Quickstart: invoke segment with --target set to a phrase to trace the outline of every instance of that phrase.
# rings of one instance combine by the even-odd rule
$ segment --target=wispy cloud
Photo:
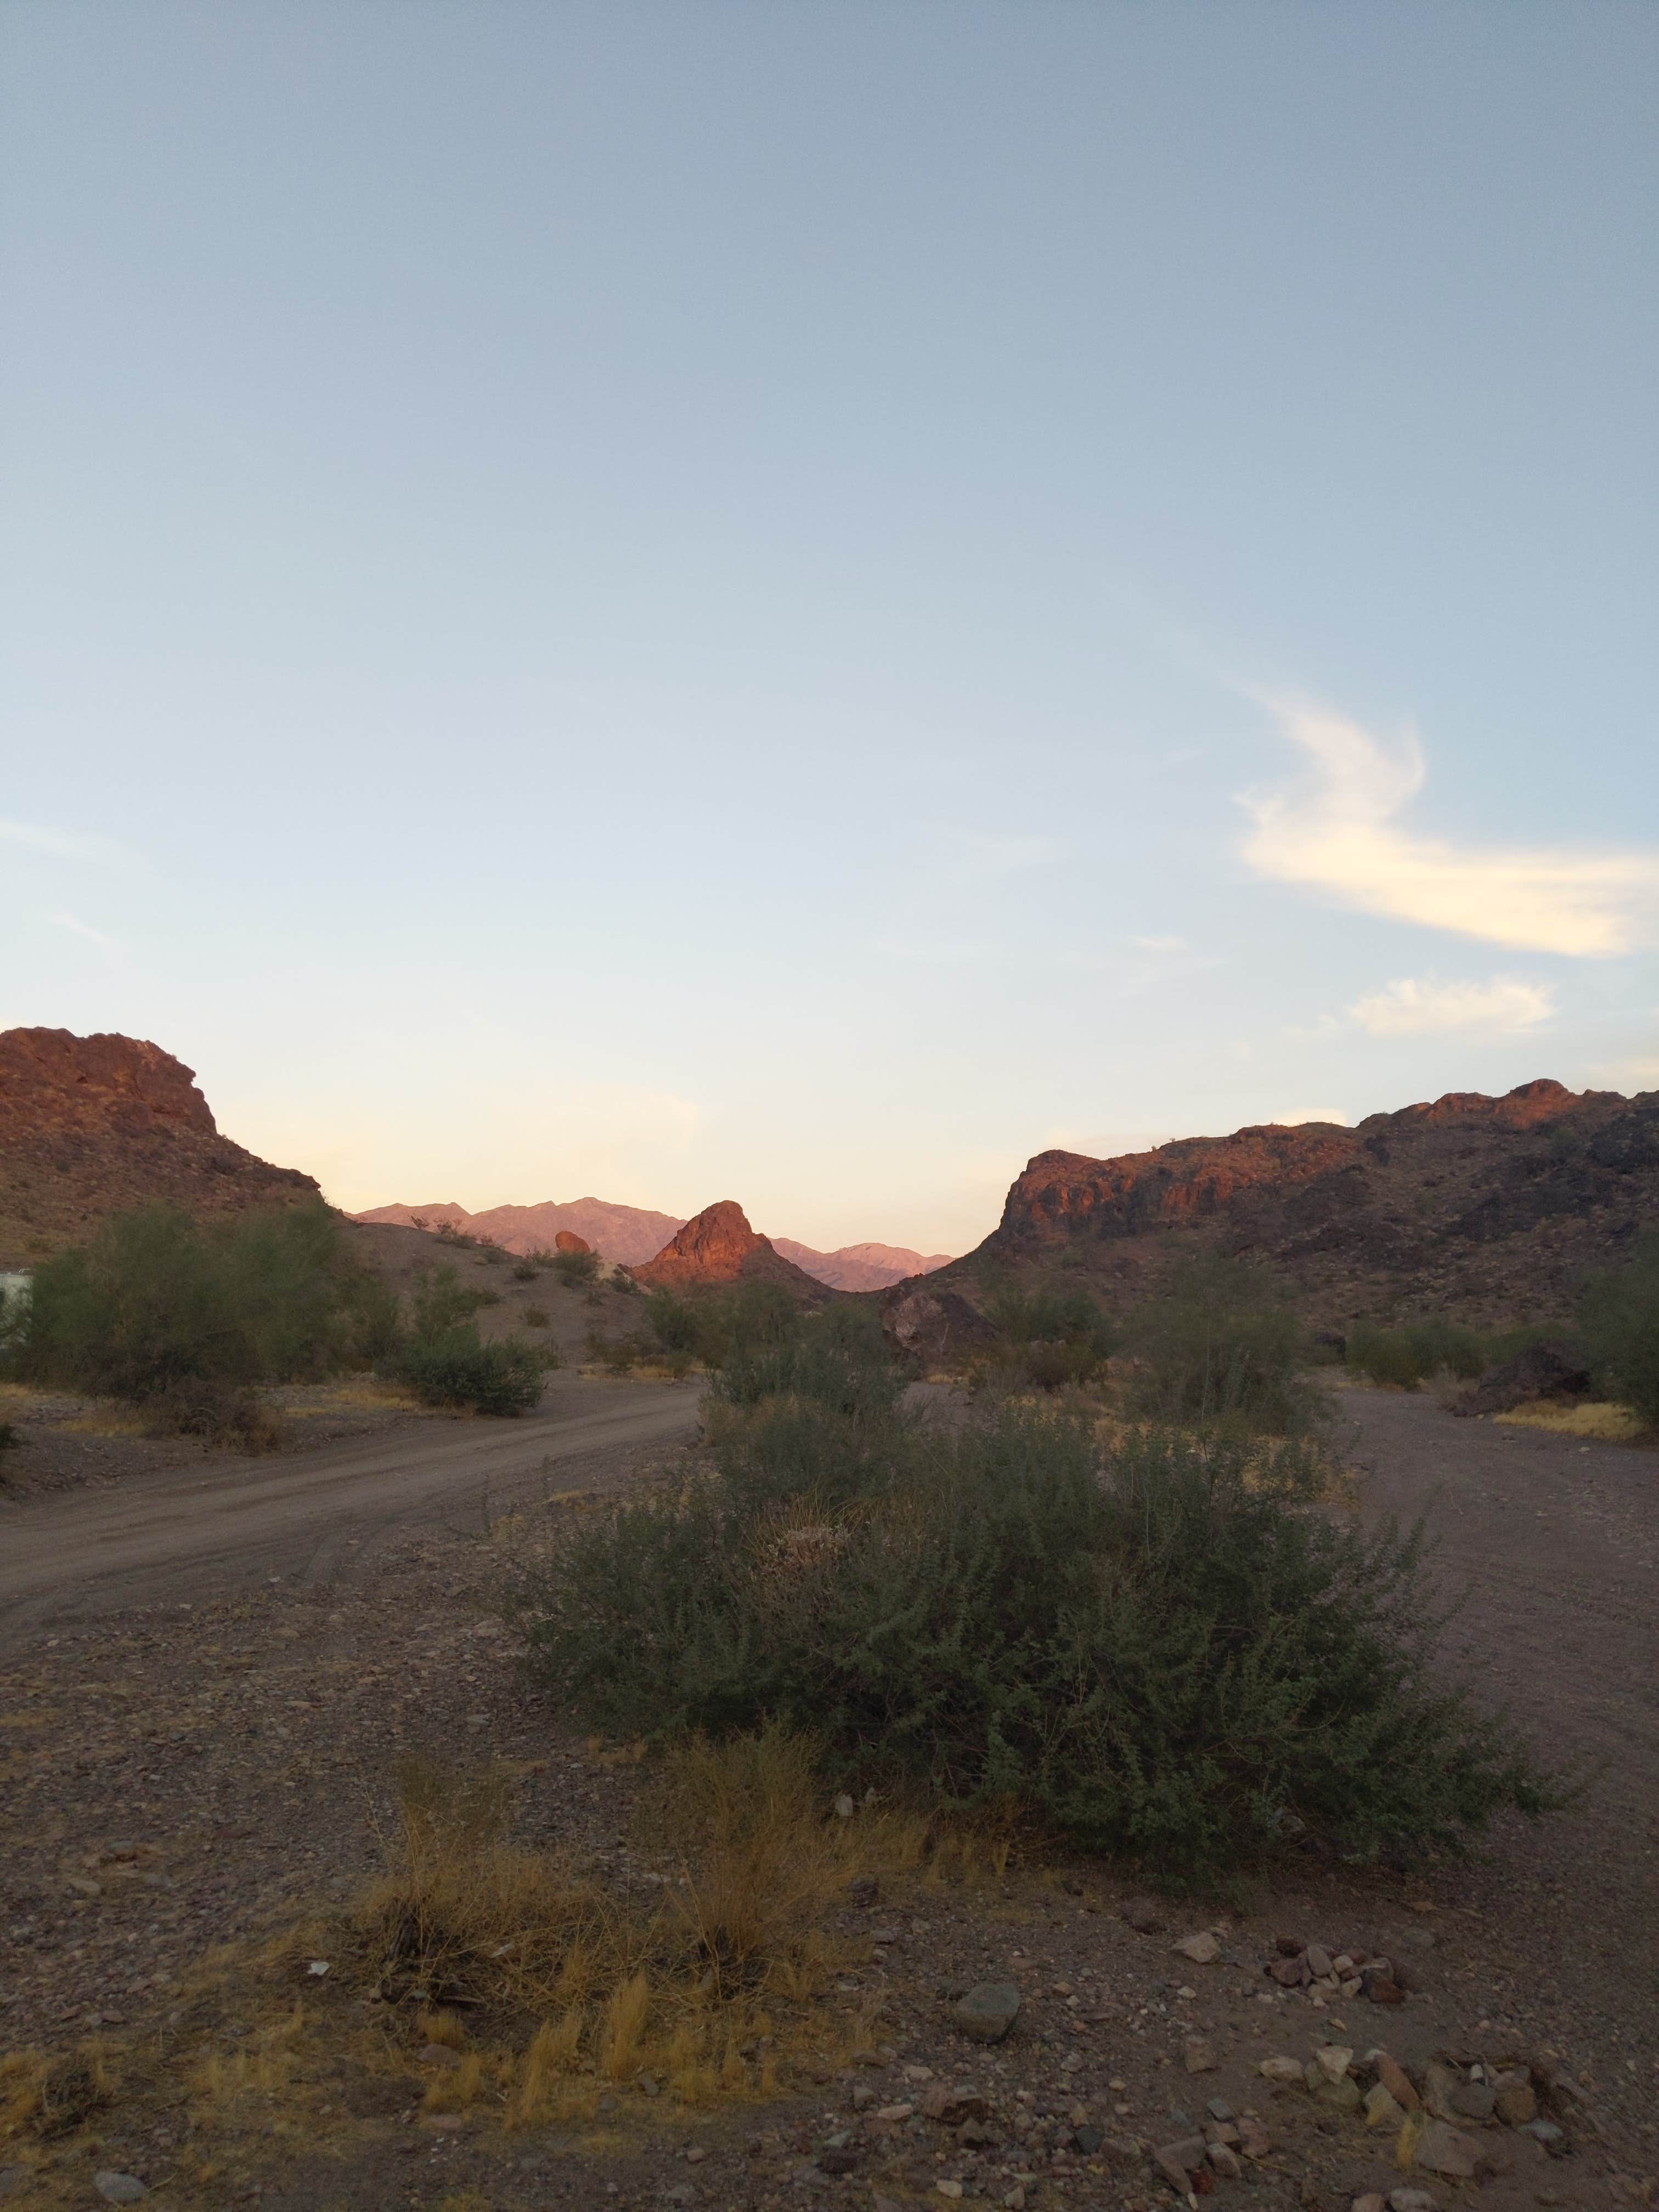
[[[125,949],[118,941],[67,910],[58,910],[48,915],[46,918],[54,926],[80,936],[106,951],[123,952]]]
[[[1311,778],[1297,790],[1247,795],[1242,801],[1252,820],[1243,853],[1256,872],[1273,880],[1310,886],[1359,910],[1512,946],[1579,957],[1613,956],[1659,935],[1659,852],[1583,852],[1560,847],[1472,848],[1414,834],[1398,820],[1425,784],[1426,772],[1421,744],[1409,729],[1389,744],[1332,710],[1306,702],[1269,697],[1262,700],[1310,763]]]
[[[1133,935],[1130,942],[1139,950],[1158,954],[1172,954],[1182,952],[1187,949],[1187,940],[1179,936]]]
[[[1495,977],[1486,982],[1402,978],[1361,998],[1347,1010],[1352,1021],[1374,1036],[1392,1037],[1414,1034],[1483,1031],[1501,1035],[1519,1034],[1551,1018],[1557,1009],[1551,988],[1516,978]]]
[[[110,850],[109,842],[99,836],[58,830],[45,826],[0,819],[0,842],[22,846],[61,858],[83,860],[99,858]]]

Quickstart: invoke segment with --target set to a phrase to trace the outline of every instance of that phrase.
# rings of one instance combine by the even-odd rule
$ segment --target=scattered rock
[[[942,2178],[935,2181],[934,2186],[937,2193],[948,2199],[960,2199],[963,2194],[963,2184],[958,2179]]]
[[[1368,2192],[1353,2200],[1350,2212],[1387,2212],[1386,2200],[1380,2192]]]
[[[866,1908],[873,1906],[879,1896],[879,1885],[877,1876],[867,1875],[854,1877],[848,1883],[849,1899],[855,1905]]]
[[[827,2174],[836,2176],[848,2175],[855,2172],[858,2165],[858,2155],[852,2148],[844,2147],[825,2150],[819,2154],[817,2164],[819,2170]]]
[[[1334,2081],[1326,2077],[1321,2081],[1315,2093],[1319,2102],[1345,2112],[1358,2112],[1361,2108],[1362,2098],[1358,2085],[1351,2078],[1346,2076]]]
[[[1482,2124],[1492,2118],[1495,2107],[1495,2093],[1487,2082],[1472,2081],[1460,2086],[1453,2094],[1451,2101],[1458,2117]]]
[[[1267,1964],[1267,1972],[1281,1987],[1292,1988],[1303,1986],[1311,1979],[1310,1969],[1305,1957],[1277,1958]]]
[[[1252,2114],[1241,2115],[1237,2124],[1240,2139],[1238,2147],[1244,2156],[1257,2160],[1266,2159],[1273,2149],[1273,2139],[1265,2125]]]
[[[1494,2093],[1494,2109],[1497,2118],[1506,2125],[1514,2128],[1522,2127],[1537,2118],[1537,2098],[1530,2085],[1506,2086]]]
[[[1273,2056],[1262,2059],[1259,2063],[1258,2070],[1262,2077],[1276,2087],[1305,2087],[1304,2069],[1302,2062],[1289,2056]]]
[[[1208,2041],[1200,2039],[1191,2039],[1184,2045],[1183,2061],[1187,2072],[1193,2075],[1217,2069],[1218,2063],[1212,2046]]]
[[[1408,2188],[1393,2191],[1388,2200],[1389,2212],[1439,2212],[1439,2202],[1429,2191]]]
[[[955,2008],[951,2017],[957,2031],[975,2040],[994,2044],[1002,2040],[1012,2027],[1021,2007],[1020,1991],[1012,1984],[987,1982],[973,1987]]]
[[[104,2171],[94,2174],[94,2185],[99,2195],[107,2203],[114,2204],[131,2204],[143,2201],[149,2193],[146,2185],[136,2176],[123,2172]]]
[[[970,2121],[984,2121],[989,2117],[989,2100],[971,2087],[961,2087],[951,2090],[939,2084],[925,2091],[920,2105],[923,2117],[941,2125],[956,2127]]]
[[[1423,2128],[1415,2143],[1414,2163],[1426,2171],[1449,2179],[1474,2179],[1479,2164],[1480,2146],[1469,2137],[1439,2119],[1431,2119]]]
[[[1378,2051],[1370,2053],[1369,2063],[1375,2067],[1379,2084],[1384,2087],[1401,2109],[1407,2112],[1418,2109],[1420,2102],[1418,2092],[1404,2069],[1386,2051]]]
[[[433,2070],[450,2070],[459,2063],[459,2054],[451,2047],[443,2045],[429,2044],[422,2048],[418,2055],[418,2063],[424,2068]]]
[[[1326,1979],[1331,1978],[1333,1972],[1333,1962],[1329,1954],[1318,1945],[1310,1944],[1304,1954],[1310,1975],[1316,1979]]]
[[[1101,2150],[1104,2139],[1103,2131],[1095,2126],[1085,2124],[1076,2127],[1072,2142],[1079,2154],[1085,2156],[1094,2156]]]
[[[1126,1900],[1121,1909],[1121,1917],[1136,1932],[1145,1934],[1160,1933],[1164,1924],[1157,1903],[1149,1897],[1137,1896]]]
[[[1157,2148],[1153,2153],[1153,2161],[1162,2175],[1184,2196],[1191,2190],[1191,2176],[1205,2165],[1208,2147],[1200,2136],[1195,2135],[1175,2140]]]
[[[1218,2142],[1212,2142],[1206,2147],[1206,2158],[1212,2169],[1224,2179],[1238,2179],[1243,2171],[1241,2160],[1232,2148]]]
[[[1334,2045],[1326,2045],[1319,2048],[1315,2053],[1315,2064],[1329,2082],[1340,2082],[1348,2074],[1355,2054],[1350,2047]]]
[[[906,2101],[879,2107],[874,2116],[878,2120],[886,2123],[900,2123],[911,2118],[915,2109],[915,2104]]]
[[[1383,2083],[1379,2080],[1365,2094],[1363,2104],[1368,2127],[1382,2127],[1396,2130],[1405,2118],[1404,2110]]]
[[[1202,1964],[1214,1963],[1220,1956],[1220,1945],[1215,1936],[1208,1930],[1201,1930],[1179,1940],[1173,1947],[1175,1951],[1194,1963]]]

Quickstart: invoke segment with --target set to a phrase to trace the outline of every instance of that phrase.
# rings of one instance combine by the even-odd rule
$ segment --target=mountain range
[[[582,1237],[602,1258],[635,1268],[655,1258],[687,1224],[685,1218],[587,1197],[569,1201],[501,1206],[473,1213],[452,1202],[380,1206],[351,1216],[358,1221],[436,1227],[441,1223],[520,1254],[552,1248],[556,1233],[562,1229]],[[826,1254],[787,1237],[768,1240],[776,1253],[820,1283],[842,1291],[875,1291],[945,1266],[950,1255],[927,1255],[878,1243],[860,1243]]]

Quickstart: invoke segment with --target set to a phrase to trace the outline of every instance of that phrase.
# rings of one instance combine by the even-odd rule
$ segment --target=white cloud
[[[58,910],[50,914],[46,918],[54,926],[80,936],[107,951],[120,951],[125,950],[118,941],[67,910]]]
[[[1158,936],[1134,935],[1130,940],[1136,947],[1143,951],[1162,954],[1177,953],[1187,950],[1187,941],[1180,936]]]
[[[1468,848],[1411,833],[1396,819],[1423,787],[1426,771],[1420,742],[1408,729],[1389,745],[1339,714],[1308,702],[1268,697],[1263,701],[1312,764],[1312,781],[1297,791],[1246,796],[1242,802],[1253,820],[1243,854],[1256,872],[1273,880],[1308,885],[1362,911],[1513,946],[1578,957],[1615,956],[1659,934],[1659,853],[1638,850],[1596,853],[1549,847]]]
[[[1504,1036],[1521,1033],[1551,1018],[1556,1010],[1551,988],[1514,977],[1495,977],[1486,982],[1437,981],[1433,979],[1401,979],[1361,998],[1347,1010],[1352,1021],[1374,1036],[1392,1037],[1417,1034],[1482,1030]]]

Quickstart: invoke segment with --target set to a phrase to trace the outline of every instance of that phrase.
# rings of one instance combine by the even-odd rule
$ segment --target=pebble
[[[1518,2129],[1537,2117],[1537,2103],[1535,2093],[1528,2084],[1505,2086],[1497,2091],[1494,2097],[1494,2108],[1497,2117],[1507,2126]]]
[[[1180,1954],[1198,1964],[1213,1963],[1220,1957],[1220,1945],[1215,1936],[1208,1930],[1200,1930],[1179,1940],[1172,1948]]]
[[[907,2101],[879,2107],[874,2116],[878,2120],[887,2123],[899,2123],[908,2119],[914,2114],[915,2107],[913,2103]]]
[[[1370,2054],[1370,2063],[1375,2066],[1379,2083],[1405,2112],[1419,2108],[1420,2100],[1417,2090],[1403,2068],[1386,2051],[1376,2051]]]
[[[1293,2057],[1281,2055],[1265,2057],[1259,2063],[1258,2070],[1264,2079],[1277,2086],[1304,2086],[1304,2068],[1302,2062]]]
[[[1415,2144],[1414,2162],[1426,2171],[1450,2179],[1473,2179],[1478,2165],[1480,2145],[1441,2120],[1432,2119],[1424,2127]]]
[[[146,2185],[136,2176],[123,2172],[104,2171],[94,2174],[94,2185],[99,2195],[107,2203],[117,2204],[131,2204],[142,2201],[149,2193]]]
[[[1439,2212],[1439,2202],[1430,2191],[1415,2189],[1400,2189],[1393,2191],[1388,2200],[1389,2212]]]
[[[1194,2038],[1185,2044],[1183,2052],[1183,2062],[1187,2071],[1193,2075],[1217,2069],[1218,2063],[1212,2046],[1208,2041]]]
[[[1339,2045],[1324,2045],[1317,2049],[1315,2055],[1315,2063],[1326,2079],[1332,2083],[1340,2082],[1348,2073],[1355,2054],[1351,2048]]]
[[[988,2043],[1001,2042],[1012,2027],[1021,2007],[1020,1991],[1012,1984],[987,1982],[973,1987],[955,2008],[951,2017],[958,2031],[971,2039]]]
[[[963,2194],[963,2184],[958,2179],[941,2178],[934,2185],[937,2193],[949,2199],[960,2199]]]
[[[1365,2094],[1364,2104],[1367,2126],[1397,2129],[1405,2118],[1404,2110],[1380,2080]]]

